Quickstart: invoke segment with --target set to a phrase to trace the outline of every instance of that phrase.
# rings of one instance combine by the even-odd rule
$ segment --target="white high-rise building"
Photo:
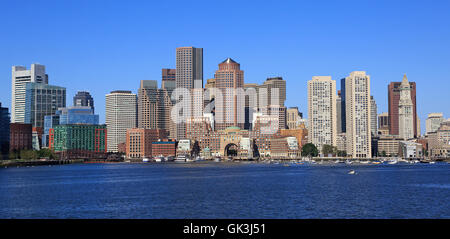
[[[439,128],[441,123],[445,121],[444,116],[443,118],[443,113],[430,113],[429,115],[428,113],[428,118],[426,120],[426,133],[427,135],[432,132],[436,132]]]
[[[11,107],[11,123],[25,123],[26,92],[26,83],[31,83],[29,82],[48,84],[48,76],[45,72],[45,66],[38,64],[32,64],[30,70],[28,70],[23,66],[12,66],[12,89],[11,98],[12,102]]]
[[[346,77],[345,81],[346,117],[346,126],[347,154],[355,158],[371,158],[371,112],[370,89],[370,76],[363,71],[355,71],[350,73],[350,76]]]
[[[112,91],[111,93],[106,95],[105,109],[106,109],[105,122],[107,126],[107,152],[118,152],[118,144],[126,142],[126,133],[127,129],[136,128],[137,126],[137,96],[130,91]]]
[[[309,142],[314,144],[320,152],[322,150],[322,146],[326,144],[329,145],[336,146],[337,128],[336,101],[336,82],[330,78],[332,76],[313,76],[312,80],[308,81],[308,136]]]
[[[402,81],[400,88],[399,111],[399,137],[407,140],[413,138],[415,134],[414,129],[414,125],[413,104],[411,98],[411,87],[407,78],[405,74]]]
[[[371,108],[371,131],[372,135],[376,136],[377,134],[377,115],[378,117],[377,110],[377,105],[375,100],[373,96],[370,96]]]

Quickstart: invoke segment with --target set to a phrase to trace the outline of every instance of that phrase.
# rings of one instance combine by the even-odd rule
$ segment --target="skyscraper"
[[[385,112],[378,115],[378,130],[381,134],[386,135],[390,134],[389,133],[389,117],[387,112]]]
[[[194,88],[203,88],[203,48],[185,47],[180,47],[176,49],[176,88],[184,88],[190,90]],[[181,122],[176,124],[177,138],[178,140],[186,138],[186,127],[185,122]],[[187,104],[190,101],[182,101],[185,103],[182,107],[185,109],[192,106]],[[176,117],[180,117],[180,113],[183,114],[187,113],[180,111]]]
[[[130,91],[122,91],[113,91],[109,94],[106,95],[106,106],[105,104],[106,112],[107,138],[107,148],[108,152],[118,152],[118,144],[126,142],[126,130],[132,128],[136,128],[137,124],[137,99],[136,94],[134,94]]]
[[[44,128],[44,117],[47,115],[54,115],[58,108],[66,107],[66,88],[57,86],[50,85],[42,83],[36,83],[32,82],[30,83],[26,83],[25,114],[25,123],[29,123],[32,124],[32,127],[37,127]]]
[[[298,109],[298,107],[291,107],[287,109],[286,114],[286,120],[287,128],[290,129],[296,129],[300,128],[300,124],[301,114]]]
[[[78,91],[76,95],[73,98],[73,106],[83,106],[83,107],[87,106],[92,108],[93,110],[94,108],[94,102],[93,98],[88,91]]]
[[[28,70],[23,66],[12,66],[12,89],[11,98],[12,102],[11,107],[11,123],[25,123],[26,87],[26,83],[30,82],[48,84],[48,76],[45,72],[45,66],[38,64],[32,64],[30,70]]]
[[[429,115],[428,113],[428,118],[426,120],[426,133],[427,135],[432,132],[436,132],[439,128],[442,122],[446,121],[445,120],[443,116],[443,113],[430,113]]]
[[[314,144],[320,152],[321,151],[324,144],[336,146],[337,127],[336,118],[336,82],[329,76],[313,76],[312,80],[308,81],[308,117],[309,123],[308,136],[309,142]]]
[[[393,135],[399,135],[399,107],[401,82],[391,82],[388,86],[388,107],[390,134]],[[413,106],[414,131],[416,137],[417,128],[417,124],[416,89],[416,82],[409,82],[411,89],[410,93]]]
[[[340,84],[341,82],[341,132],[344,133],[346,132],[346,100],[345,79],[347,78],[342,78]]]
[[[377,115],[378,117],[377,110],[377,105],[375,100],[373,96],[370,96],[371,110],[371,132],[373,136],[377,135]]]
[[[398,106],[399,122],[398,120],[399,132],[399,137],[407,140],[413,138],[417,133],[417,129],[414,124],[417,120],[416,115],[414,115],[413,104],[411,97],[411,87],[407,78],[405,74],[402,81],[400,88],[400,97]]]
[[[138,113],[137,111],[138,119],[138,127],[145,129],[158,129],[158,105],[159,101],[158,96],[158,90],[157,81],[153,80],[141,80],[140,85],[138,92]]]
[[[345,89],[346,97],[345,95],[346,107],[346,138],[347,154],[355,158],[371,158],[371,113],[370,90],[370,76],[363,71],[355,71],[350,73],[350,76],[346,77],[345,82]]]
[[[342,99],[341,92],[342,91],[338,90],[338,94],[336,100],[336,109],[337,127],[337,133],[340,134],[342,133]]]
[[[222,98],[222,102],[215,101],[216,112],[215,115],[216,120],[215,129],[220,130],[233,126],[236,126],[242,129],[244,128],[244,112],[245,114],[244,104],[245,96],[236,92],[237,89],[242,89],[244,85],[244,72],[240,68],[240,64],[229,58],[228,58],[219,64],[219,69],[215,73],[215,87],[221,92]]]

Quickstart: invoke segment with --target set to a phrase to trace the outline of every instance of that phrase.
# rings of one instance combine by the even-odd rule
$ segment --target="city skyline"
[[[316,31],[303,22],[310,14],[304,12],[319,6],[301,4],[297,5],[303,14],[297,21],[291,17],[283,17],[279,19],[261,19],[262,23],[274,22],[266,27],[263,34],[260,27],[252,28],[253,35],[245,33],[240,41],[228,37],[212,40],[194,28],[192,33],[172,28],[176,32],[177,40],[161,37],[153,40],[149,38],[154,32],[150,30],[144,32],[146,42],[135,37],[139,27],[128,28],[121,24],[115,31],[108,28],[114,25],[103,22],[90,13],[101,5],[93,4],[92,9],[85,12],[93,22],[93,26],[104,25],[99,31],[104,34],[95,34],[91,26],[84,29],[76,27],[70,32],[74,36],[74,40],[57,39],[48,39],[48,43],[38,39],[32,39],[41,44],[31,46],[31,39],[19,39],[17,34],[7,34],[6,30],[14,32],[19,30],[1,27],[3,33],[8,36],[0,47],[7,57],[0,59],[0,76],[6,84],[0,91],[0,103],[11,110],[10,86],[11,65],[28,65],[38,62],[46,66],[46,71],[52,84],[65,87],[67,91],[67,98],[71,99],[79,89],[89,91],[95,100],[101,123],[105,122],[105,108],[104,95],[114,90],[130,90],[135,94],[140,80],[156,80],[161,87],[161,68],[175,68],[175,48],[186,46],[200,47],[204,49],[204,80],[212,78],[219,62],[228,57],[238,60],[246,75],[246,82],[261,84],[268,77],[282,76],[287,82],[287,107],[297,106],[307,119],[307,90],[306,83],[313,75],[330,75],[336,82],[353,71],[366,71],[371,77],[371,92],[378,105],[378,113],[388,112],[387,85],[391,82],[399,82],[405,72],[410,81],[417,83],[417,110],[421,125],[421,133],[424,134],[427,115],[434,112],[443,112],[445,118],[450,115],[450,110],[446,103],[450,100],[445,90],[449,84],[445,77],[450,75],[449,69],[443,66],[449,65],[448,53],[450,49],[444,43],[449,41],[450,33],[443,23],[449,19],[443,14],[438,14],[444,7],[437,3],[422,9],[422,5],[411,3],[407,14],[398,3],[390,6],[386,13],[387,17],[380,24],[380,28],[372,27],[370,33],[366,28],[375,23],[366,19],[354,27],[362,27],[360,31],[376,39],[352,39],[344,35],[335,39],[325,39],[326,35],[339,33],[332,29],[333,24],[325,20],[310,22]],[[54,16],[61,17],[61,23],[48,22],[54,26],[61,24],[73,24],[73,16],[64,17],[52,12],[65,4],[55,4],[47,10],[28,2],[24,12],[33,9],[40,9]],[[401,25],[408,26],[419,21],[414,18],[416,12],[422,12],[421,23],[410,29],[390,28],[387,23],[390,20]],[[146,22],[150,20],[137,8],[127,8],[124,14],[136,9],[137,15],[126,20],[132,22],[139,20]],[[284,6],[263,6],[261,13],[250,13],[259,15],[272,10],[288,10],[294,3]],[[384,3],[373,5],[365,5],[359,6],[369,14],[375,14]],[[164,27],[171,26],[171,23],[157,22],[156,32],[164,33]],[[208,23],[201,23],[198,18],[182,24],[196,23],[203,26],[219,22],[213,19]],[[331,17],[336,17],[336,13],[331,12],[334,3],[328,3],[324,10]],[[47,28],[43,32],[64,33],[68,30]],[[339,23],[350,22],[350,17],[340,15]],[[438,36],[426,40],[419,35],[429,35],[430,32]],[[243,14],[250,6],[243,3],[243,10],[238,10],[236,14]],[[346,34],[350,29],[340,24],[339,30]],[[294,35],[289,41],[280,36],[285,33]],[[126,43],[122,44],[115,40],[110,40],[119,35]],[[119,12],[120,6],[110,5],[112,12]],[[45,19],[33,19],[34,24],[50,21]],[[212,9],[212,5],[204,2],[203,10]],[[17,19],[18,24],[25,23],[30,18]],[[258,26],[253,22],[243,21],[244,25]],[[297,22],[301,30],[291,29]],[[223,31],[228,32],[235,30],[224,26]],[[314,34],[321,40],[315,43],[316,38],[307,35]],[[11,13],[6,12],[0,18],[8,17]],[[16,8],[16,3],[10,3],[9,7]],[[339,46],[344,40],[350,42]],[[375,52],[382,50],[383,54]],[[280,28],[283,23],[288,24]],[[59,60],[64,56],[64,61]]]

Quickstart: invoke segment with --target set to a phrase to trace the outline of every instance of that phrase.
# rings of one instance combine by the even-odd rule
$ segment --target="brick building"
[[[10,126],[10,151],[26,149],[32,149],[32,125],[30,124],[18,123],[11,123]]]

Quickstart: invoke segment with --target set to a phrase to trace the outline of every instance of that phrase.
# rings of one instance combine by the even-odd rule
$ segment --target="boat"
[[[179,163],[183,163],[188,161],[188,159],[187,155],[178,155],[176,159],[175,158],[175,162]]]
[[[149,162],[151,160],[148,158],[144,158],[143,157],[142,162]]]
[[[435,161],[430,161],[429,164],[435,164]]]
[[[361,164],[369,164],[369,161],[360,161]]]
[[[215,157],[214,160],[214,162],[220,162],[220,158],[219,157]]]
[[[345,163],[348,164],[352,164],[352,161],[348,160],[346,160]]]
[[[381,162],[377,161],[373,161],[372,164],[381,164]]]
[[[396,164],[399,162],[396,160],[392,160],[388,161],[388,164]]]
[[[155,157],[154,160],[156,162],[164,162],[165,160],[166,159],[162,156],[157,156],[159,157]]]
[[[355,170],[351,170],[347,173],[351,175],[352,175],[356,174]]]

